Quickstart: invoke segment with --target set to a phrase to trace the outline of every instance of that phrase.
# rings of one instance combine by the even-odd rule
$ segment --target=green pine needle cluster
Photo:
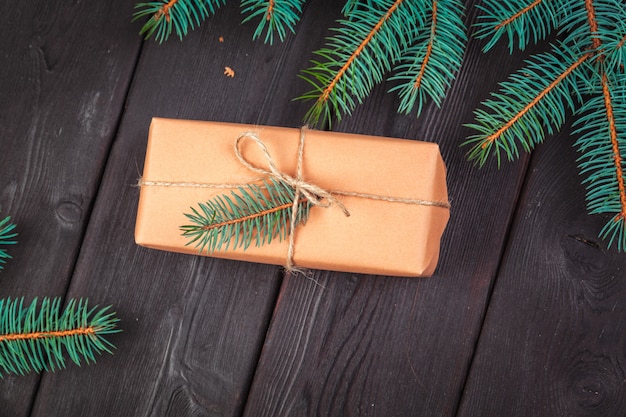
[[[271,180],[260,185],[250,184],[232,191],[230,195],[218,195],[208,202],[199,204],[199,209],[191,208],[192,214],[184,214],[193,224],[181,226],[182,234],[190,239],[188,245],[194,244],[201,252],[205,250],[210,253],[217,251],[226,250],[230,247],[235,248],[242,247],[246,249],[254,242],[257,247],[262,245],[271,243],[275,238],[281,241],[287,238],[290,228],[293,201],[295,196],[295,190],[290,185],[278,180]],[[304,199],[299,202],[295,225],[304,224],[308,218],[311,203]]]
[[[0,272],[3,268],[3,264],[5,264],[7,260],[11,258],[11,257],[3,247],[9,245],[17,244],[14,239],[18,234],[14,232],[15,224],[10,223],[10,217],[6,217],[2,220],[0,220]]]
[[[314,105],[304,118],[309,125],[316,125],[321,121],[330,122],[333,116],[340,120],[344,114],[351,114],[357,103],[362,103],[375,85],[383,81],[385,75],[398,60],[418,35],[418,28],[424,25],[426,11],[416,7],[409,7],[407,2],[388,1],[386,2],[373,2],[362,5],[356,4],[352,6],[346,19],[338,21],[342,28],[334,28],[335,35],[328,38],[326,47],[314,52],[320,59],[312,61],[313,67],[303,71],[303,78],[312,85],[313,89],[298,98],[302,100],[314,100]]]
[[[48,299],[44,298],[39,305],[37,299],[27,306],[23,298],[14,300],[8,299],[0,300],[0,368],[6,374],[25,374],[30,372],[53,371],[57,369],[65,368],[67,359],[77,364],[95,362],[95,355],[105,352],[112,353],[113,345],[103,336],[118,332],[116,325],[118,320],[108,307],[100,309],[88,307],[88,301],[81,299],[72,299],[61,312],[61,298]]]
[[[370,93],[374,85],[381,83],[389,73],[393,71],[390,81],[396,84],[391,90],[398,93],[400,99],[399,112],[409,113],[416,107],[418,116],[427,98],[440,105],[452,81],[460,69],[467,39],[463,22],[464,6],[460,0],[380,0],[348,3],[344,9],[345,19],[339,21],[340,27],[332,29],[335,34],[328,38],[326,46],[314,53],[319,58],[314,60],[310,68],[303,71],[302,78],[312,85],[314,89],[297,98],[301,100],[313,100],[314,104],[305,117],[305,122],[313,126],[323,123],[329,124],[335,118],[338,122],[345,115],[349,115]]]
[[[476,6],[482,13],[475,25],[475,36],[488,41],[482,51],[488,52],[503,36],[508,40],[509,48],[511,53],[517,48],[523,51],[530,42],[535,43],[546,38],[548,34],[558,27],[560,22],[567,14],[568,9],[567,0],[547,0],[543,1],[511,0],[484,0],[482,4]]]
[[[626,154],[626,94],[624,66],[626,59],[626,5],[620,0],[486,0],[482,7],[484,13],[478,25],[477,35],[487,41],[485,49],[489,49],[502,37],[507,38],[511,50],[516,46],[522,49],[531,42],[539,42],[556,29],[563,40],[552,47],[552,51],[530,57],[525,67],[501,84],[501,88],[475,112],[475,123],[468,125],[478,132],[465,143],[471,147],[468,156],[482,166],[493,154],[499,164],[504,155],[509,161],[518,157],[520,148],[528,151],[561,128],[569,115],[574,114],[577,140],[575,144],[580,153],[579,162],[581,172],[586,178],[588,211],[592,214],[609,214],[611,218],[599,235],[608,241],[609,248],[614,242],[620,251],[626,249],[626,193],[624,169],[624,158]]]
[[[605,95],[591,95],[578,112],[580,116],[575,123],[577,138],[575,145],[582,154],[579,160],[580,172],[586,176],[588,210],[590,214],[608,214],[612,217],[605,225],[600,234],[603,239],[608,239],[610,247],[614,241],[619,251],[626,250],[626,225],[624,217],[626,213],[626,200],[624,166],[624,160],[626,149],[626,78],[614,75],[604,83],[610,98],[611,114],[607,115]]]
[[[150,17],[139,32],[147,38],[154,36],[157,41],[161,42],[167,39],[174,31],[180,40],[189,33],[188,32],[201,24],[208,16],[213,15],[225,2],[225,0],[165,0],[143,3],[138,3],[134,6],[137,10],[134,14],[134,20],[141,19],[146,17]]]
[[[257,27],[253,35],[253,39],[259,39],[265,31],[264,42],[266,43],[273,44],[275,32],[278,36],[280,41],[284,41],[288,32],[295,33],[295,27],[300,19],[305,0],[290,0],[274,1],[252,0],[242,0],[241,5],[242,13],[245,17],[242,22],[258,21]]]
[[[496,156],[499,165],[503,153],[509,161],[520,156],[519,147],[528,153],[535,145],[543,141],[546,136],[554,133],[565,123],[568,112],[573,112],[581,102],[582,98],[579,87],[584,83],[586,74],[590,69],[588,54],[581,58],[575,55],[561,44],[554,47],[551,52],[539,54],[527,61],[527,66],[511,76],[508,81],[502,82],[500,91],[482,103],[482,108],[475,110],[476,122],[468,125],[479,133],[469,138],[466,144],[477,144],[469,151],[469,158],[475,160],[481,167],[492,153]],[[561,74],[568,75],[559,80]]]
[[[149,18],[139,32],[147,38],[154,36],[159,43],[165,41],[174,33],[181,39],[203,22],[210,16],[214,15],[219,8],[224,5],[226,0],[162,0],[143,3],[137,3],[133,20]],[[254,34],[254,39],[261,38],[265,32],[264,41],[273,44],[275,33],[283,42],[288,32],[292,32],[299,21],[305,0],[241,0],[241,7],[244,17],[242,22],[257,21],[257,28]]]
[[[397,73],[388,80],[400,82],[389,91],[397,91],[401,100],[398,111],[408,114],[417,106],[416,115],[421,114],[423,105],[430,99],[440,107],[449,87],[460,69],[464,54],[466,41],[465,27],[462,14],[463,6],[459,1],[439,1],[432,2],[432,8],[428,13],[428,20],[429,30],[420,29],[416,38],[408,49],[404,51],[399,61],[399,65],[395,69]]]

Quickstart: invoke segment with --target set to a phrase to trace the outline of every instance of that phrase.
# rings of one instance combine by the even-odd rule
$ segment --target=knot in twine
[[[346,216],[350,216],[349,212],[343,204],[330,192],[312,183],[304,181],[302,175],[302,165],[306,132],[307,128],[303,126],[300,130],[300,137],[297,156],[296,177],[293,177],[279,170],[276,165],[273,158],[264,143],[255,132],[244,132],[235,140],[235,153],[240,163],[250,170],[266,176],[271,177],[288,184],[296,190],[296,196],[293,198],[297,209],[297,204],[300,199],[299,194],[300,194],[313,205],[324,208],[328,208],[335,204],[340,207]],[[262,151],[264,157],[269,169],[260,168],[249,162],[242,154],[240,144],[247,138],[252,139]]]
[[[279,170],[276,165],[272,156],[263,142],[256,133],[250,132],[244,132],[235,140],[235,153],[240,163],[250,170],[266,176],[271,177],[288,184],[293,187],[295,191],[291,208],[291,213],[287,260],[285,267],[288,273],[304,271],[295,267],[293,259],[295,248],[295,227],[297,219],[298,208],[301,201],[301,195],[310,203],[315,206],[326,208],[336,205],[341,208],[345,216],[350,216],[349,212],[343,204],[330,192],[316,185],[303,180],[302,171],[304,148],[307,127],[300,128],[300,136],[297,155],[296,176],[293,177]],[[252,139],[261,150],[269,169],[260,168],[249,162],[243,155],[241,151],[241,143],[247,138]]]

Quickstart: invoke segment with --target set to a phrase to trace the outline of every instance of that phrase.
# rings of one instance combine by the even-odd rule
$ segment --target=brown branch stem
[[[23,340],[29,340],[49,338],[53,338],[68,337],[80,335],[92,335],[96,333],[96,329],[92,327],[86,327],[84,328],[79,328],[67,330],[40,332],[21,333],[13,334],[0,335],[0,343],[8,341]]]
[[[268,6],[265,18],[266,18],[267,21],[271,21],[271,17],[274,11],[275,4],[275,0],[269,0],[268,2]]]
[[[613,103],[608,78],[606,72],[602,73],[602,88],[607,120],[609,125],[610,139],[612,147],[615,170],[619,193],[621,212],[615,217],[615,221],[626,218],[626,189],[622,164],[622,159],[618,139],[618,134],[614,116]],[[598,28],[593,1],[591,0],[585,0],[585,4],[592,38],[592,42],[593,48],[597,50],[601,45],[601,41],[597,34]],[[623,45],[625,37],[621,41],[617,47]],[[603,60],[603,55],[598,59]]]
[[[384,24],[393,14],[403,1],[404,0],[396,0],[394,3],[381,18],[368,34],[363,40],[337,73],[333,79],[324,90],[318,100],[318,103],[322,103],[327,101],[331,93],[334,89],[336,85],[350,67],[355,59],[358,57],[363,50],[370,42],[374,36],[381,28]]]
[[[431,55],[436,32],[437,22],[437,10],[438,4],[437,0],[433,0],[432,22],[431,27],[430,38],[427,46],[427,50],[419,72],[413,85],[413,89],[416,89],[420,87],[423,77]]]
[[[169,10],[179,1],[177,0],[169,0],[168,2],[164,4],[154,16],[154,20],[158,20],[163,16],[165,16],[166,21],[169,22],[170,18],[170,14]]]
[[[585,0],[585,5],[587,12],[587,18],[591,33],[592,39],[592,45],[594,49],[598,49],[601,45],[601,41],[596,34],[597,34],[598,28],[594,5],[593,4],[593,0]]]
[[[262,211],[245,216],[240,218],[217,223],[214,223],[207,225],[201,227],[201,230],[206,231],[222,227],[229,225],[241,223],[269,214],[273,213],[290,208],[293,204],[293,202],[289,202],[278,206],[272,207]],[[309,201],[305,198],[301,198],[298,202],[300,204]]]
[[[514,21],[527,13],[535,7],[542,3],[544,1],[542,0],[537,0],[533,2],[533,3],[522,9],[512,16],[504,20],[497,25],[496,25],[494,29],[498,30]]]

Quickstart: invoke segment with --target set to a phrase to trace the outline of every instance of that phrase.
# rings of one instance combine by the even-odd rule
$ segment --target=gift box
[[[313,130],[156,118],[151,123],[139,199],[135,236],[136,244],[155,249],[245,261],[283,265],[290,259],[296,267],[395,276],[429,276],[434,272],[439,256],[440,239],[449,218],[445,167],[437,144],[425,142]],[[293,241],[273,239],[270,244],[200,252],[181,231],[182,226],[190,223],[185,213],[220,194],[230,194],[235,187],[250,183],[260,184],[260,174],[244,164],[236,155],[238,149],[250,165],[268,170],[271,163],[281,173],[321,188],[335,197],[336,203],[326,207],[311,206],[307,223],[293,228]],[[244,141],[236,146],[235,141],[247,135],[259,140],[260,144],[252,140]]]

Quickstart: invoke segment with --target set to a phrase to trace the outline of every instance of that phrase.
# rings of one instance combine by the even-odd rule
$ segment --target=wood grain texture
[[[9,249],[13,258],[0,273],[0,297],[42,297],[63,296],[67,289],[107,156],[116,129],[139,50],[140,41],[125,42],[130,29],[122,20],[132,10],[126,2],[103,2],[95,4],[73,1],[27,1],[18,5],[7,2],[0,3],[0,61],[0,217],[10,215],[17,226],[19,244]],[[6,376],[0,380],[0,416],[26,416],[40,376],[30,375],[25,377]]]
[[[237,3],[228,2],[217,17],[190,34],[182,43],[174,39],[162,45],[149,41],[144,47],[119,132],[111,154],[69,292],[71,296],[96,296],[99,303],[112,305],[119,315],[123,332],[110,338],[119,347],[114,355],[100,358],[97,365],[44,376],[32,416],[49,416],[52,409],[58,415],[120,416],[240,416],[275,302],[282,276],[279,267],[176,254],[141,248],[134,244],[133,233],[139,189],[134,188],[144,157],[150,119],[154,116],[297,126],[304,112],[290,102],[297,92],[296,75],[315,43],[320,43],[324,32],[309,29],[328,26],[327,16],[319,15],[302,22],[304,30],[282,44],[271,46],[252,41],[253,25],[239,25],[241,17]],[[226,77],[223,73],[225,65],[234,69],[235,78]]]
[[[482,43],[471,40],[462,70],[441,109],[430,104],[418,120],[415,115],[401,116],[394,112],[400,102],[387,92],[389,85],[378,87],[362,107],[337,127],[342,131],[433,141],[439,144],[448,168],[448,184],[452,204],[451,219],[442,241],[442,255],[435,277],[424,279],[406,279],[321,272],[316,272],[310,277],[295,276],[284,280],[244,416],[455,416],[484,315],[526,168],[526,160],[518,161],[497,172],[494,162],[480,171],[466,160],[467,149],[459,146],[471,132],[461,125],[472,121],[472,111],[496,84],[521,65],[521,57],[512,60],[501,47],[487,55],[480,51]],[[474,7],[470,2],[468,20],[474,20]]]
[[[281,268],[163,252],[137,247],[132,239],[139,190],[133,186],[141,172],[150,118],[156,116],[298,127],[310,103],[290,101],[309,87],[296,77],[323,41],[344,3],[333,0],[309,0],[296,35],[272,47],[251,41],[254,25],[242,24],[238,2],[232,1],[181,43],[176,38],[161,45],[139,38],[140,22],[130,23],[134,2],[31,1],[16,5],[0,4],[0,58],[0,216],[10,213],[18,224],[20,244],[10,249],[14,258],[0,274],[0,296],[88,296],[93,304],[114,305],[124,331],[109,338],[118,347],[114,355],[100,356],[97,364],[49,374],[0,379],[0,416],[348,416],[622,416],[626,407],[626,301],[623,256],[594,238],[607,218],[587,216],[570,138],[565,132],[537,150],[528,169],[529,157],[499,168],[492,161],[480,171],[465,160],[467,149],[459,146],[472,132],[462,125],[473,120],[472,111],[512,71],[521,66],[524,55],[509,56],[505,44],[484,55],[481,42],[471,40],[462,69],[441,109],[428,104],[421,117],[396,115],[399,100],[386,92],[391,85],[379,86],[353,116],[334,126],[336,130],[438,142],[447,165],[452,210],[436,275],[429,279],[412,279],[315,271],[309,276],[282,276]],[[468,1],[468,22],[475,22],[475,1]],[[222,74],[226,65],[236,71],[233,79]]]
[[[552,138],[535,151],[527,184],[521,199],[513,230],[494,291],[468,382],[459,416],[584,416],[605,417],[626,415],[626,283],[623,272],[626,267],[626,258],[614,249],[606,250],[606,243],[598,240],[597,235],[609,217],[586,215],[583,189],[575,162],[577,155],[571,146],[573,139],[568,129],[559,136]]]

